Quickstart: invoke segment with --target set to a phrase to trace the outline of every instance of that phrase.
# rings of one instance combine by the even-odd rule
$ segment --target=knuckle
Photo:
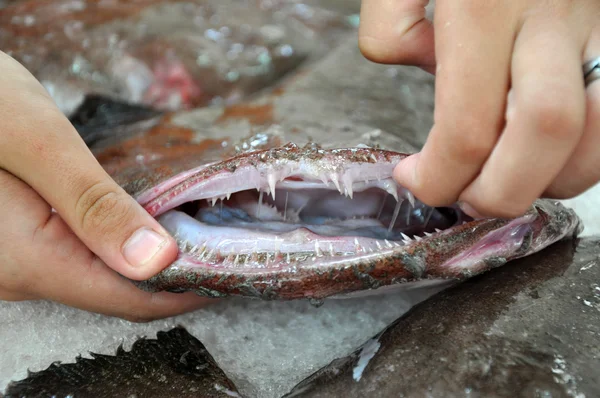
[[[577,129],[582,129],[583,119],[580,110],[576,108],[577,104],[562,100],[564,96],[549,95],[545,91],[537,90],[530,94],[524,102],[523,112],[525,117],[529,118],[536,132],[546,137],[562,141],[567,140],[577,132]]]
[[[486,159],[493,148],[497,134],[496,131],[490,132],[492,126],[488,125],[480,119],[466,116],[458,120],[450,120],[442,122],[442,134],[446,135],[447,150],[451,156],[458,158],[462,162],[470,163],[473,162],[480,163]]]
[[[125,225],[133,219],[134,215],[129,205],[129,201],[124,199],[123,195],[108,184],[102,182],[91,185],[82,192],[76,205],[76,211],[79,217],[81,227],[86,231],[93,230],[103,233],[108,233],[120,230],[120,227]]]

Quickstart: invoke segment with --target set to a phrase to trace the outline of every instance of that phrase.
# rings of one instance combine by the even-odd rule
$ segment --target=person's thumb
[[[134,279],[145,279],[157,273],[175,259],[178,251],[177,243],[139,204],[111,179],[98,163],[74,128],[56,106],[41,85],[20,64],[0,52],[0,83],[3,93],[0,103],[0,118],[4,121],[0,129],[0,167],[27,183],[55,209],[84,244],[110,267],[124,276]]]
[[[361,7],[359,33],[359,47],[364,56],[371,61],[387,64],[398,64],[419,66],[433,74],[435,67],[435,53],[433,25],[426,17],[426,7],[429,2],[428,0],[362,0]]]

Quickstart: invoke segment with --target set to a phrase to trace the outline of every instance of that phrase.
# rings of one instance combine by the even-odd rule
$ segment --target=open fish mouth
[[[282,147],[248,153],[181,173],[140,196],[138,200],[178,240],[180,251],[177,260],[163,272],[140,285],[149,290],[194,291],[207,296],[243,295],[271,299],[316,298],[427,278],[463,278],[537,251],[562,238],[579,232],[581,224],[575,213],[552,201],[537,201],[524,216],[514,219],[472,219],[456,205],[445,207],[430,207],[421,202],[392,179],[392,170],[406,154],[369,148],[355,148],[324,150],[317,146],[300,147],[290,144]]]

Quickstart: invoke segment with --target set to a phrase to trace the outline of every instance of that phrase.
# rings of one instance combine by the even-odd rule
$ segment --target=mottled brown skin
[[[478,398],[531,397],[600,397],[600,346],[597,341],[600,330],[600,289],[598,282],[600,277],[599,242],[596,238],[560,242],[539,252],[450,288],[419,304],[374,337],[380,345],[373,358],[366,364],[359,380],[354,377],[361,353],[362,347],[346,357],[335,360],[297,385],[285,398],[380,397],[474,397]]]

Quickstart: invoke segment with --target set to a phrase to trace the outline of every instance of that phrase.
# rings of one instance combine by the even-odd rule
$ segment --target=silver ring
[[[583,70],[585,85],[586,87],[590,85],[594,80],[600,79],[600,56],[594,59],[587,62],[583,64]]]

